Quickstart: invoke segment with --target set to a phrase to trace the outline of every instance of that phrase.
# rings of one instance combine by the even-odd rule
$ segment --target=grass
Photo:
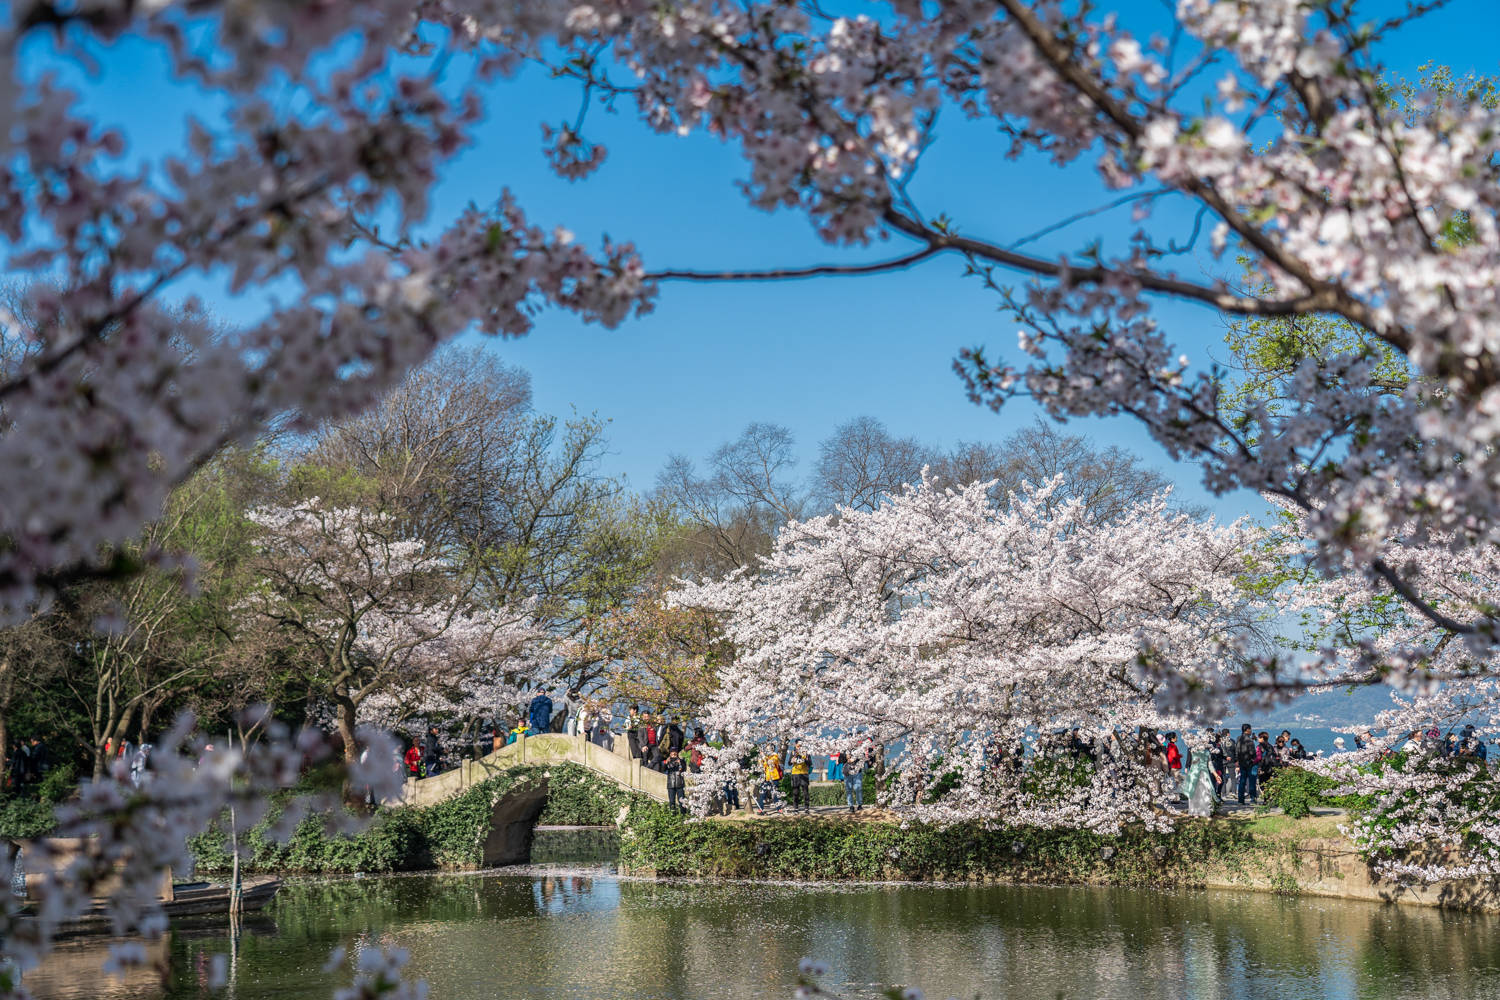
[[[1347,817],[1341,812],[1321,812],[1296,820],[1281,813],[1257,812],[1232,814],[1224,818],[1229,821],[1245,823],[1250,832],[1258,836],[1279,837],[1291,836],[1299,839],[1330,838],[1340,838],[1338,827]]]

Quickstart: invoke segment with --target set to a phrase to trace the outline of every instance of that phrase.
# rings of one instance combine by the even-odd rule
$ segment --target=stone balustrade
[[[529,737],[520,737],[513,743],[478,759],[461,761],[458,765],[438,775],[422,779],[408,779],[398,804],[417,806],[429,806],[458,794],[467,788],[513,767],[569,762],[581,765],[627,789],[640,792],[658,801],[667,800],[666,775],[641,767],[641,762],[590,743],[579,735],[545,734]]]

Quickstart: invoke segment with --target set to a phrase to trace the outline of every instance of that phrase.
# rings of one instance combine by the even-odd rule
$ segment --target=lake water
[[[919,984],[930,997],[1239,1000],[1500,998],[1500,920],[1418,908],[1247,893],[999,886],[764,884],[630,880],[597,868],[548,865],[469,875],[374,878],[287,885],[270,912],[251,921],[239,939],[231,986],[221,995],[236,1000],[326,1000],[339,979],[321,968],[332,948],[396,944],[411,950],[411,971],[429,980],[433,1000],[508,998],[789,998],[801,956],[816,956],[830,965],[829,981],[847,996],[872,996],[882,984]],[[230,952],[225,932],[202,926],[178,931],[155,954],[168,973],[141,973],[122,983],[106,984],[84,971],[92,944],[75,945],[53,966],[26,981],[42,998],[128,1000],[203,997],[215,956]]]

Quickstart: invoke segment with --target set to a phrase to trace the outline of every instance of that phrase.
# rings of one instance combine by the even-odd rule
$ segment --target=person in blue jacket
[[[527,735],[532,736],[550,732],[550,726],[553,704],[550,698],[544,690],[539,690],[529,703],[528,718],[529,727]]]

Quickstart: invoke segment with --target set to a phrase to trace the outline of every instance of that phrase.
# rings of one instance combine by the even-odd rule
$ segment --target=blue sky
[[[532,373],[537,407],[548,412],[591,411],[611,421],[607,469],[646,489],[671,452],[700,458],[755,420],[791,427],[807,465],[819,441],[847,418],[867,413],[883,420],[893,432],[940,444],[1002,437],[1034,418],[1034,409],[1018,404],[997,415],[968,403],[950,365],[959,348],[979,344],[1014,355],[1015,328],[996,312],[995,298],[962,274],[959,261],[942,259],[893,275],[770,284],[665,286],[655,314],[611,332],[585,326],[567,314],[546,312],[526,339],[486,342],[488,350]],[[818,243],[804,218],[793,213],[764,214],[748,208],[733,183],[745,173],[733,149],[705,137],[664,138],[651,135],[628,114],[591,116],[588,134],[611,149],[602,172],[576,185],[553,177],[543,162],[539,124],[573,119],[577,90],[530,72],[495,88],[479,143],[450,164],[433,202],[437,222],[472,200],[486,204],[509,186],[535,222],[565,225],[587,241],[603,233],[637,242],[649,267],[763,267],[882,256],[906,249],[899,241],[866,253],[842,253]],[[1085,170],[1060,171],[1038,160],[1006,161],[1001,142],[985,128],[949,115],[913,189],[925,212],[948,210],[963,221],[966,231],[1007,241],[1107,199]],[[85,85],[102,118],[123,125],[137,152],[170,147],[186,113],[213,114],[203,95],[167,83],[157,54],[124,44],[103,53],[102,71]],[[1430,59],[1459,71],[1500,72],[1500,5],[1491,0],[1458,0],[1401,36],[1401,48],[1385,52],[1393,69],[1408,74]],[[1072,425],[1100,444],[1118,444],[1138,452],[1178,482],[1182,491],[1228,517],[1261,508],[1255,496],[1207,499],[1191,466],[1173,465],[1133,422],[1120,418]],[[1196,308],[1165,303],[1157,314],[1195,363],[1203,363],[1223,334],[1219,318]],[[1052,254],[1080,247],[1096,236],[1119,238],[1132,228],[1128,216],[1118,214],[1082,224],[1036,246]],[[1117,4],[1127,15],[1156,16],[1159,2],[1133,0]],[[1213,262],[1187,259],[1179,267],[1200,276]],[[246,307],[220,299],[213,303],[232,319]],[[1396,9],[1383,1],[1369,6],[1372,16]],[[1165,214],[1159,222],[1186,227],[1186,219]]]

